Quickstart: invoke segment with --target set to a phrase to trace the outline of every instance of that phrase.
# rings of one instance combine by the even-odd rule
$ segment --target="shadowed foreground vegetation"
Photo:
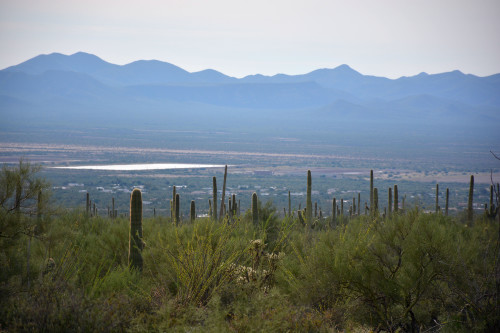
[[[334,332],[341,331],[367,332],[372,331],[443,331],[447,332],[494,331],[499,328],[498,281],[499,220],[477,215],[473,223],[465,223],[465,213],[451,218],[441,213],[423,214],[417,207],[393,213],[385,219],[378,214],[362,215],[349,219],[339,216],[333,224],[330,219],[307,217],[304,224],[298,217],[279,218],[273,203],[258,203],[258,218],[251,212],[219,222],[205,217],[174,224],[169,216],[142,219],[142,269],[129,269],[129,238],[130,220],[126,218],[89,217],[87,213],[77,210],[55,214],[31,215],[24,211],[10,212],[2,206],[0,244],[0,330],[54,332],[133,331],[228,331],[241,332],[264,331]]]

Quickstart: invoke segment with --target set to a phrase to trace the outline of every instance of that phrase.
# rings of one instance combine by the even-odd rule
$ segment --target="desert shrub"
[[[494,289],[490,274],[494,266],[496,238],[479,226],[468,228],[441,215],[422,214],[414,210],[405,215],[397,215],[385,220],[380,219],[368,220],[364,218],[353,219],[347,224],[326,232],[315,234],[312,239],[304,236],[294,242],[294,257],[285,262],[290,274],[280,276],[287,284],[292,297],[317,309],[333,309],[342,314],[344,322],[348,320],[390,331],[401,329],[412,331],[422,327],[442,327],[452,320],[453,315],[463,316],[463,310],[472,307],[475,314],[459,324],[471,328],[481,326],[477,320],[492,302],[492,298],[484,299],[484,294],[495,295]],[[482,307],[472,305],[468,293],[477,293],[478,283],[483,291],[481,301]],[[303,245],[310,242],[310,248]]]

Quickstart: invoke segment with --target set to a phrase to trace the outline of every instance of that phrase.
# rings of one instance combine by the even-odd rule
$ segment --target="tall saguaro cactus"
[[[129,252],[128,261],[130,269],[136,269],[142,271],[143,267],[143,263],[142,252],[144,245],[142,238],[143,238],[142,221],[142,195],[140,190],[136,188],[132,193],[130,203],[130,221],[129,244]]]
[[[374,183],[373,170],[370,170],[370,211],[373,211],[374,201]]]
[[[177,193],[175,199],[175,223],[177,226],[180,222],[180,197],[179,193]]]
[[[332,203],[332,225],[334,225],[336,221],[337,206],[336,199],[334,196]]]
[[[259,221],[258,210],[258,199],[257,194],[255,191],[252,195],[251,209],[252,215],[252,220],[254,225],[258,225]]]
[[[175,219],[177,215],[176,214],[176,187],[174,184],[172,191],[172,204],[171,211],[172,219]]]
[[[448,216],[449,202],[449,188],[447,188],[446,191],[445,208],[445,216]]]
[[[87,216],[91,214],[89,214],[90,212],[90,199],[88,191],[86,194],[86,212]]]
[[[440,209],[439,204],[439,184],[436,184],[436,193],[435,206],[435,210],[436,214],[439,213]]]
[[[397,213],[399,209],[398,192],[398,187],[395,183],[394,188],[394,212],[396,212]]]
[[[392,189],[390,186],[388,189],[388,203],[387,216],[390,217],[392,213],[392,203],[393,205],[392,198]]]
[[[195,201],[193,200],[191,201],[190,210],[190,218],[191,222],[194,222],[196,218],[196,216]]]
[[[288,215],[290,218],[291,214],[291,193],[292,192],[288,191]]]
[[[220,210],[220,214],[219,219],[222,220],[224,219],[225,215],[224,211],[225,199],[226,182],[227,176],[227,165],[225,165],[225,169],[223,183],[223,188],[221,202]]]
[[[212,217],[214,221],[216,221],[218,220],[217,215],[217,208],[218,210],[217,203],[217,183],[215,175],[213,178],[213,194],[212,209],[213,215]]]
[[[312,223],[312,213],[313,209],[312,206],[312,181],[311,172],[312,171],[308,170],[307,175],[307,188],[306,209],[306,223],[310,226]]]
[[[360,209],[361,203],[360,192],[358,192],[358,202],[357,211],[357,215],[360,216]]]
[[[468,198],[468,202],[467,219],[469,223],[472,223],[473,219],[473,201],[474,181],[474,177],[475,176],[471,175],[470,180],[469,194]]]

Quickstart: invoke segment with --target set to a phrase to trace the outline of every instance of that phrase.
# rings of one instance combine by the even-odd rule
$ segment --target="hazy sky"
[[[0,69],[19,63],[39,54],[56,52],[70,54],[81,51],[95,54],[111,63],[124,64],[141,59],[156,59],[172,63],[189,71],[213,68],[226,74],[239,77],[259,73],[269,75],[279,73],[294,74],[305,73],[318,68],[332,68],[345,63],[364,74],[392,77],[415,75],[423,71],[430,73],[450,71],[455,69],[482,76],[500,72],[500,0],[363,0],[296,0],[164,0],[118,1],[104,0],[0,0]]]

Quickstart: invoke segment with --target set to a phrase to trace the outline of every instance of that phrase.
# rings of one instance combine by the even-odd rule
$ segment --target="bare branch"
[[[494,154],[490,149],[490,153],[497,159],[500,160],[500,156],[499,158],[496,154],[495,156],[495,152]]]

